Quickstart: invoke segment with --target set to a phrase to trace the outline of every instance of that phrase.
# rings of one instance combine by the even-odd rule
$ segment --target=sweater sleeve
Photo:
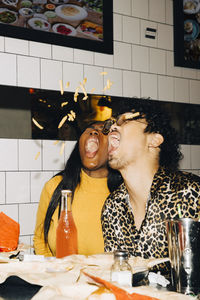
[[[48,245],[48,243],[46,244],[44,240],[44,222],[46,214],[51,198],[56,187],[61,180],[62,176],[56,176],[48,181],[44,186],[41,193],[40,200],[38,207],[36,219],[36,223],[35,228],[33,242],[34,242],[34,246],[35,254],[40,255],[49,256],[53,256],[53,255]]]

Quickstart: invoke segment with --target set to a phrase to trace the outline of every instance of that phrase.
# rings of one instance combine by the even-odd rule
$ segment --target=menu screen
[[[103,0],[37,0],[0,0],[0,23],[7,25],[30,29],[37,31],[48,32],[60,35],[82,38],[102,42],[104,38],[103,34]]]

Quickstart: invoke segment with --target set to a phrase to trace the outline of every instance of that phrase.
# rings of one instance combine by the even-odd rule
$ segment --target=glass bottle
[[[59,258],[78,253],[77,240],[77,231],[72,214],[71,204],[72,200],[72,191],[70,190],[62,190],[61,193],[61,212],[60,217],[58,223],[56,234],[56,257]]]
[[[114,262],[111,268],[111,281],[123,286],[127,286],[131,287],[132,285],[132,269],[129,263],[128,262],[128,251],[118,250],[114,252]]]

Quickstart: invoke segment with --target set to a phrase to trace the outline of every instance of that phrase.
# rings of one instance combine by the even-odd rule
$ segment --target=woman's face
[[[85,169],[92,170],[96,170],[100,169],[105,168],[107,169],[108,149],[108,137],[102,133],[103,125],[103,123],[96,123],[87,128],[82,134],[79,141],[79,150],[82,163]]]

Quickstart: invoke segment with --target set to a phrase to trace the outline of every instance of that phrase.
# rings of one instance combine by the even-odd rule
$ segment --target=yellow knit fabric
[[[97,253],[102,253],[104,250],[104,246],[101,225],[101,211],[104,203],[109,193],[107,185],[107,178],[93,178],[89,176],[83,171],[81,171],[81,184],[76,188],[72,205],[72,211],[78,234],[78,253],[80,254],[89,255]],[[48,181],[45,185],[42,191],[39,205],[37,215],[34,239],[34,246],[36,254],[41,254],[47,256],[55,256],[56,252],[56,231],[58,220],[58,207],[52,217],[48,238],[48,245],[44,244],[43,225],[45,216],[48,205],[54,191],[62,178],[61,176],[56,176]]]

